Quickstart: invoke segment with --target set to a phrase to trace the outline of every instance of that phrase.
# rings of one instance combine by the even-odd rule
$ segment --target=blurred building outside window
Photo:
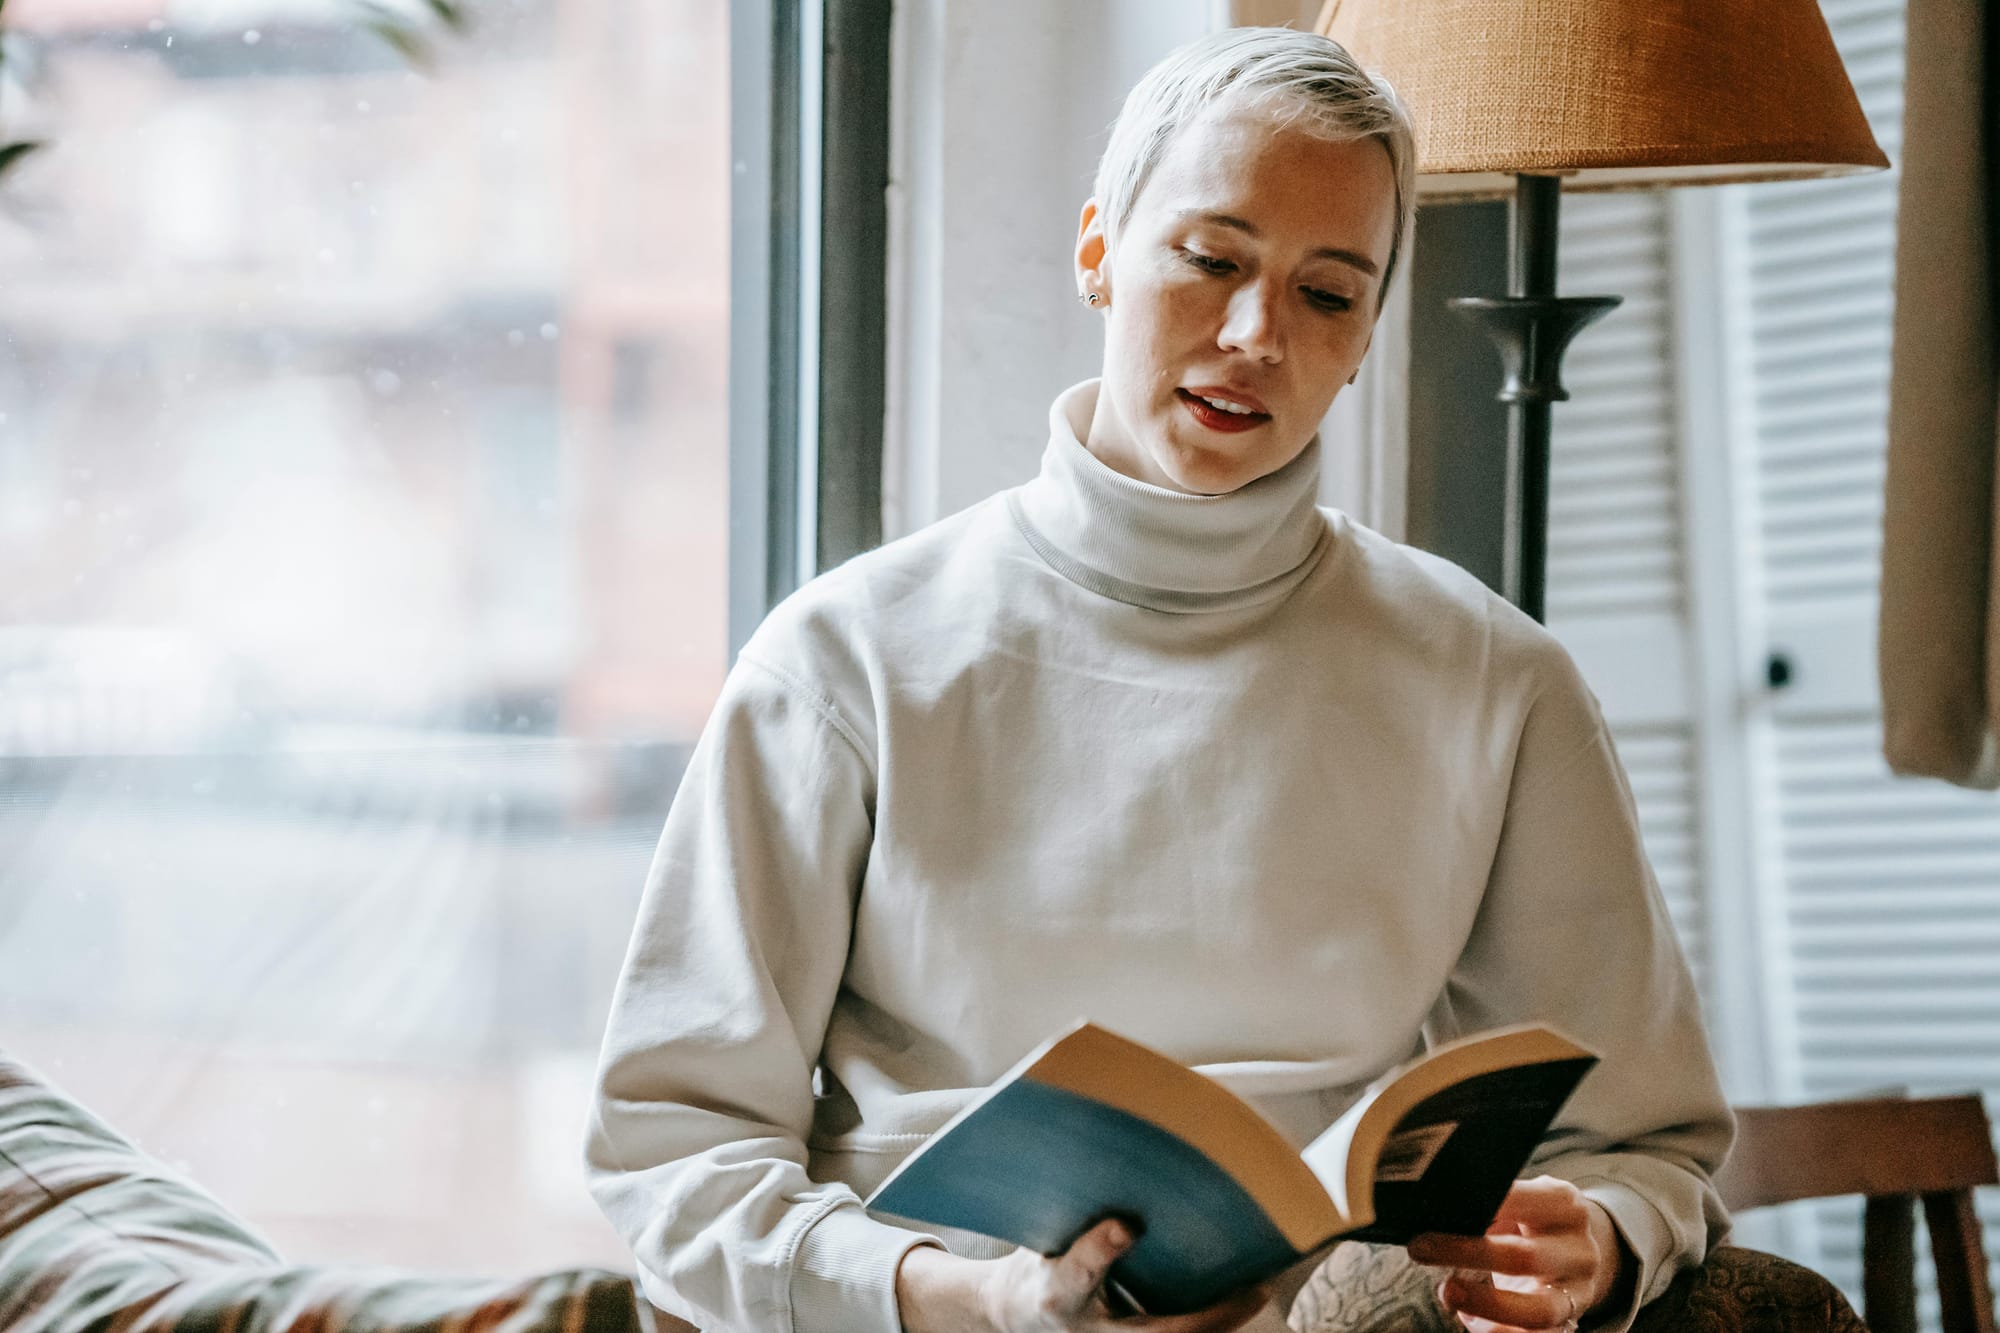
[[[354,0],[14,0],[5,127],[49,138],[0,187],[0,821],[0,1041],[259,1225],[290,1258],[368,1260],[484,1273],[630,1260],[583,1192],[580,1153],[590,1067],[660,818],[727,666],[728,8],[701,0],[475,0],[466,33],[432,32],[425,61],[381,39]]]

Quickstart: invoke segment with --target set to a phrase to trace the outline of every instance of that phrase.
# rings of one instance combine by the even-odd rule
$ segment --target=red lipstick
[[[1272,420],[1261,403],[1240,392],[1218,389],[1193,390],[1182,388],[1176,390],[1176,397],[1193,418],[1205,428],[1224,433],[1238,433],[1253,429]],[[1208,398],[1226,401],[1250,410],[1246,412],[1231,412],[1214,406]]]

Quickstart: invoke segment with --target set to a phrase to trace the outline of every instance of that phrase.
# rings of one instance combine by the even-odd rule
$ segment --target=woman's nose
[[[1242,352],[1269,362],[1282,360],[1283,348],[1277,303],[1278,293],[1267,291],[1262,283],[1247,283],[1232,295],[1218,343],[1222,349]]]

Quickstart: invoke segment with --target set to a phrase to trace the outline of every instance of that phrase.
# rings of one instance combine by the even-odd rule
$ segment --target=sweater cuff
[[[896,1272],[906,1252],[922,1244],[941,1245],[935,1238],[879,1222],[853,1202],[834,1207],[806,1229],[793,1260],[790,1283],[793,1333],[844,1333],[865,1330],[900,1333],[901,1327],[895,1288]]]
[[[1677,1250],[1673,1232],[1654,1205],[1629,1185],[1601,1179],[1574,1182],[1585,1196],[1603,1207],[1634,1256],[1637,1266],[1630,1303],[1623,1309],[1604,1309],[1585,1324],[1593,1333],[1626,1333],[1638,1311],[1671,1281],[1677,1271],[1671,1262]]]

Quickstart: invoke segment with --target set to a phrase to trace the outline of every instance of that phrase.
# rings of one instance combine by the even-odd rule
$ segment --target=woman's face
[[[1103,385],[1087,446],[1110,466],[1152,484],[1204,495],[1230,492],[1285,465],[1303,450],[1367,350],[1396,222],[1393,175],[1386,149],[1375,139],[1333,143],[1247,113],[1221,110],[1191,123],[1171,142],[1109,250],[1095,199],[1085,205],[1077,250],[1081,290],[1099,295],[1107,323]]]

